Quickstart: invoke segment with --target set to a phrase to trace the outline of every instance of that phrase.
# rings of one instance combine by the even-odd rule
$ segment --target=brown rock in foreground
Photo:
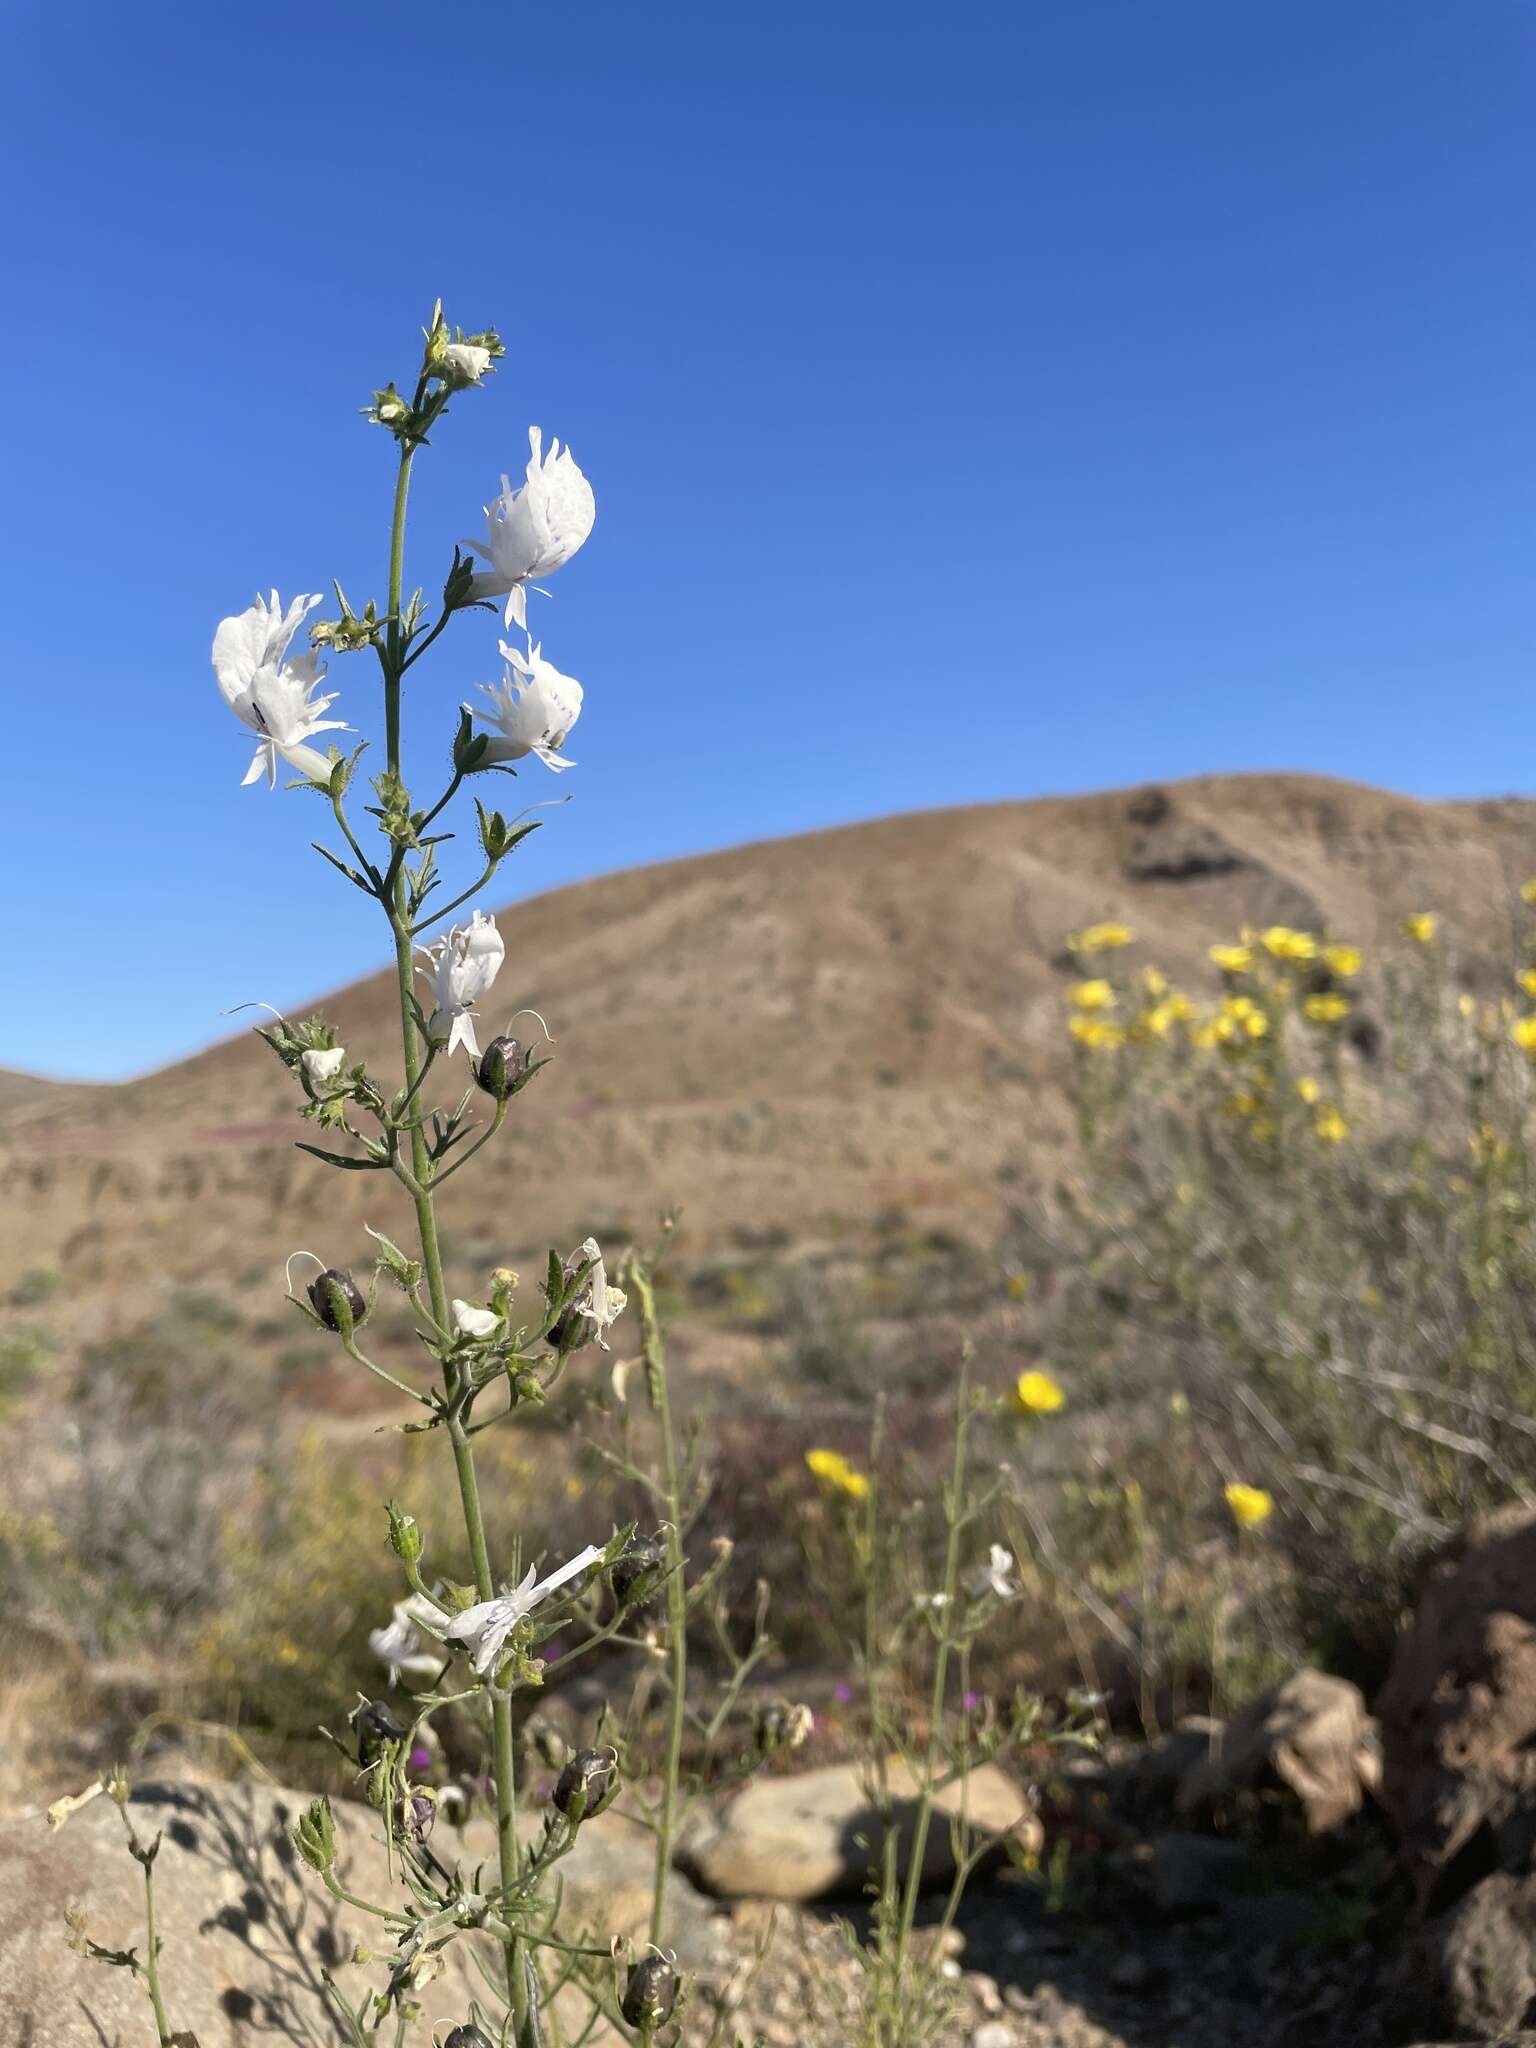
[[[343,2037],[323,1987],[330,1971],[354,2006],[384,1972],[354,1968],[349,1959],[359,1941],[382,1949],[379,1921],[334,1901],[294,1852],[287,1833],[308,1801],[301,1795],[259,1785],[183,1783],[139,1787],[129,1808],[142,1841],[164,1837],[154,1867],[163,1992],[173,2027],[195,2033],[200,2048],[253,2048],[268,2041],[289,2048],[333,2048]],[[0,2040],[33,2048],[123,2048],[154,2037],[147,1996],[128,1970],[80,1958],[66,1948],[65,1910],[80,1908],[91,1939],[112,1949],[145,1948],[143,1874],[128,1852],[120,1815],[100,1796],[52,1834],[38,1818],[0,1828]],[[585,1829],[575,1854],[564,1862],[563,1928],[643,1936],[650,1899],[651,1838],[616,1814]],[[364,1898],[396,1903],[373,1813],[360,1804],[334,1803],[341,1881]],[[485,1986],[469,1956],[472,1935],[450,1945],[443,1974],[421,1991],[423,2040],[433,2023],[457,2024]],[[687,1965],[705,1962],[712,1945],[710,1912],[679,1876],[667,1935]],[[447,1864],[461,1859],[467,1871],[494,1852],[490,1829],[483,1824],[434,1844]],[[593,2042],[619,2038],[605,2028]]]
[[[1384,1750],[1382,1800],[1396,1827],[1421,1905],[1442,1905],[1451,1868],[1480,1835],[1487,1843],[1480,1867],[1526,1868],[1536,1825],[1536,1514],[1518,1507],[1475,1521],[1429,1583],[1413,1623],[1397,1644],[1388,1678],[1376,1702]]]
[[[1234,1794],[1279,1786],[1295,1798],[1310,1834],[1327,1833],[1356,1812],[1379,1784],[1381,1768],[1377,1733],[1358,1688],[1347,1681],[1313,1669],[1301,1669],[1238,1715],[1181,1781],[1177,1805],[1186,1813],[1220,1803]]]
[[[865,1768],[851,1764],[835,1764],[789,1777],[756,1779],[713,1817],[702,1817],[687,1833],[679,1858],[705,1891],[719,1897],[803,1901],[860,1891],[880,1856],[882,1825]],[[924,1875],[927,1884],[944,1882],[955,1870],[951,1826],[964,1809],[968,1825],[984,1837],[1012,1836],[1020,1848],[1032,1851],[1040,1846],[1041,1827],[1019,1788],[998,1768],[986,1764],[939,1792],[925,1850]],[[905,1855],[914,1822],[917,1784],[908,1768],[897,1759],[890,1765],[890,1783]]]

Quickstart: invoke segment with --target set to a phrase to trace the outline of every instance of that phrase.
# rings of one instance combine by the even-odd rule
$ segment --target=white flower
[[[619,1406],[627,1405],[629,1379],[640,1363],[640,1359],[629,1359],[615,1363],[610,1373],[610,1384],[614,1399]]]
[[[494,1311],[455,1297],[451,1303],[454,1325],[461,1335],[477,1339],[490,1338],[500,1326],[503,1318]]]
[[[445,1639],[461,1642],[472,1659],[476,1671],[482,1678],[494,1669],[510,1632],[548,1595],[589,1568],[603,1556],[602,1548],[590,1545],[543,1581],[536,1581],[536,1572],[531,1567],[521,1585],[488,1602],[481,1602],[453,1618],[444,1631]]]
[[[343,1046],[325,1049],[308,1049],[301,1054],[301,1064],[312,1086],[320,1086],[336,1078],[343,1068],[346,1057],[346,1050]]]
[[[561,450],[558,439],[552,440],[548,458],[542,457],[542,430],[536,426],[529,428],[531,454],[524,484],[514,489],[504,473],[502,493],[487,509],[487,541],[462,543],[491,564],[489,569],[476,574],[471,587],[474,598],[507,595],[505,623],[526,626],[525,584],[530,579],[551,574],[571,558],[588,538],[596,518],[593,490],[568,449]]]
[[[441,350],[441,360],[449,372],[448,381],[463,385],[478,385],[494,360],[490,348],[467,342],[446,343]]]
[[[490,738],[483,760],[486,765],[523,758],[531,752],[556,772],[577,764],[558,753],[580,715],[583,699],[582,686],[542,657],[539,645],[531,642],[526,658],[505,642],[499,643],[507,667],[500,685],[479,685],[493,709],[474,715],[497,730],[498,736]]]
[[[221,620],[212,643],[212,660],[219,687],[231,710],[261,738],[244,784],[252,783],[265,773],[270,786],[275,786],[278,755],[305,776],[324,781],[330,773],[329,763],[317,750],[303,743],[319,732],[347,729],[344,722],[324,718],[322,714],[336,701],[335,694],[319,697],[312,695],[325,671],[313,650],[286,663],[287,648],[306,614],[322,601],[318,595],[300,596],[284,612],[276,590],[268,603],[260,598],[243,613]]]
[[[588,1237],[579,1248],[575,1256],[579,1263],[590,1262],[591,1270],[582,1292],[572,1305],[574,1311],[594,1325],[591,1334],[603,1350],[610,1350],[604,1332],[624,1314],[628,1296],[622,1289],[608,1284],[603,1256],[595,1238]]]
[[[434,1039],[444,1024],[450,1025],[447,1049],[450,1055],[460,1043],[477,1059],[480,1051],[474,1028],[472,1007],[490,988],[504,960],[504,944],[493,920],[477,910],[467,926],[454,926],[445,937],[416,949],[428,964],[417,969],[429,981],[436,1006],[431,1022]]]
[[[393,1605],[391,1622],[384,1627],[369,1632],[369,1648],[388,1668],[390,1685],[396,1684],[402,1672],[409,1677],[432,1677],[440,1669],[441,1658],[424,1653],[420,1627],[427,1627],[430,1633],[442,1635],[448,1616],[414,1594],[409,1600]]]
[[[980,1598],[989,1593],[999,1600],[1008,1600],[1018,1596],[1021,1588],[1014,1576],[1016,1562],[1012,1553],[1005,1547],[994,1543],[990,1548],[987,1564],[979,1567],[968,1583],[968,1589],[973,1597]]]

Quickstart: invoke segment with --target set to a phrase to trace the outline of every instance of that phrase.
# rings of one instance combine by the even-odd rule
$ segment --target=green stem
[[[401,605],[406,512],[413,448],[402,447],[394,503],[388,590],[389,621],[385,665],[385,698],[388,768],[400,774]],[[451,1326],[431,1184],[432,1166],[423,1129],[414,1121],[410,1130],[414,1206],[423,1266],[434,1323],[443,1331]],[[515,1769],[510,1701],[498,1696],[492,1699],[494,1776],[496,1788],[499,1870],[503,1891],[512,1892],[518,1881],[520,1860],[515,1811]],[[412,938],[407,913],[405,876],[396,862],[391,901],[386,904],[395,938],[397,980],[407,1101],[420,1085],[422,1054],[414,1003]],[[495,1587],[488,1554],[471,1444],[457,1419],[449,1429],[477,1593],[482,1602],[494,1597]],[[514,2017],[514,2043],[521,2048],[532,2038],[533,2017],[521,1938],[513,1933],[505,1944],[506,1986]],[[450,1382],[445,1389],[452,1404],[460,1389]]]
[[[682,1515],[675,1435],[670,1410],[664,1350],[650,1277],[633,1257],[627,1263],[626,1276],[634,1286],[641,1321],[642,1352],[648,1396],[657,1421],[663,1457],[666,1522],[666,1590],[670,1657],[668,1730],[661,1799],[656,1818],[656,1857],[649,1939],[654,1946],[662,1944],[666,1900],[674,1843],[681,1755],[686,1716],[687,1653],[687,1595],[681,1524]]]
[[[152,1859],[144,1863],[146,1911],[146,1953],[145,1972],[146,1984],[157,2027],[159,2048],[170,2048],[172,2033],[160,1986],[158,1966],[158,1941],[152,1867]]]
[[[930,1703],[930,1733],[909,1859],[893,1966],[893,1989],[898,2012],[904,2015],[906,1970],[934,1804],[934,1795],[942,1751],[942,1726],[951,1648],[950,1623],[958,1586],[960,1542],[964,1521],[963,1500],[966,1466],[966,1438],[969,1419],[969,1356],[962,1356],[957,1394],[957,1416],[949,1498],[946,1504],[947,1537],[939,1633]]]

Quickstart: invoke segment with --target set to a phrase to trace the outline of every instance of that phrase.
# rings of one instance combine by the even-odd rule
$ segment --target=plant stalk
[[[402,446],[394,500],[389,571],[388,610],[384,679],[388,770],[400,775],[400,698],[402,667],[401,607],[406,515],[413,448]],[[521,1870],[515,1806],[515,1761],[510,1700],[492,1696],[493,1770],[496,1791],[499,1873],[504,1893],[514,1893]],[[421,1123],[413,1120],[410,1131],[414,1207],[423,1268],[433,1320],[443,1330],[449,1328],[449,1313],[431,1183],[432,1165]],[[412,1097],[420,1082],[422,1054],[413,1001],[413,954],[403,864],[397,863],[392,902],[385,905],[394,934],[406,1093]],[[482,1602],[494,1598],[495,1587],[487,1548],[471,1443],[457,1415],[448,1426],[477,1593]],[[513,1932],[505,1944],[507,1992],[513,2014],[515,2048],[528,2048],[535,2023],[521,1936]],[[460,1391],[452,1382],[445,1388],[451,1404]]]

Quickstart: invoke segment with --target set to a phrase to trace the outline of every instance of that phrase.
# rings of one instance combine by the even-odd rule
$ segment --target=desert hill
[[[1135,926],[1136,952],[1203,990],[1212,982],[1204,947],[1248,922],[1327,928],[1372,947],[1410,909],[1438,910],[1462,980],[1489,988],[1507,973],[1514,888],[1536,868],[1536,802],[1429,803],[1315,777],[1263,775],[902,816],[613,875],[516,904],[498,917],[508,950],[485,1035],[523,1004],[541,1011],[558,1041],[554,1063],[519,1100],[500,1143],[445,1196],[450,1233],[511,1255],[603,1227],[642,1226],[665,1203],[684,1203],[695,1243],[772,1228],[837,1234],[890,1204],[981,1231],[992,1227],[1020,1156],[1062,1128],[1064,934],[1110,914]],[[151,1075],[120,1085],[57,1084],[0,1074],[0,1163],[6,1194],[0,1289],[31,1269],[57,1271],[71,1300],[127,1299],[216,1270],[272,1269],[295,1243],[345,1263],[361,1254],[361,1223],[399,1215],[398,1189],[374,1174],[337,1176],[294,1150],[293,1087],[268,1050],[247,1034]],[[392,979],[382,973],[334,993],[317,1006],[390,1074]]]

